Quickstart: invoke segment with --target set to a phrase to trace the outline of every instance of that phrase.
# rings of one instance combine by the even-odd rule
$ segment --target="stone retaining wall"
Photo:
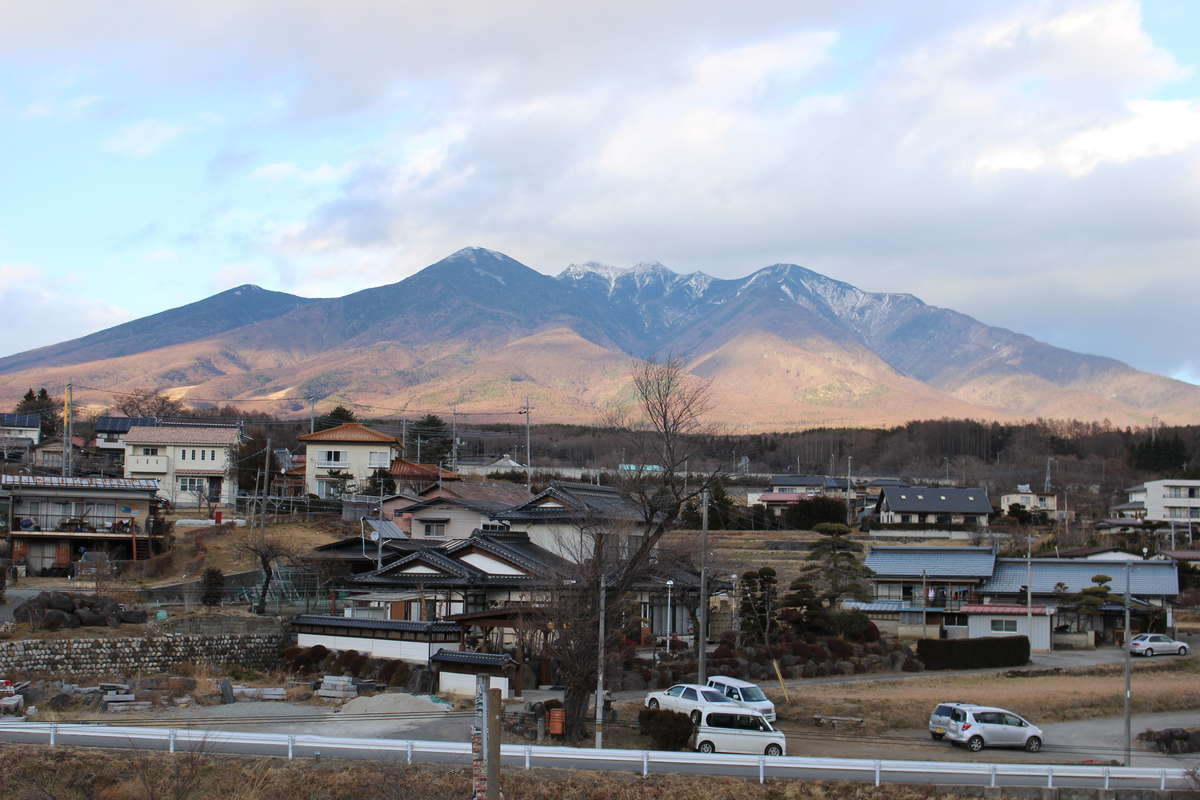
[[[73,677],[131,676],[140,673],[174,672],[179,664],[239,665],[251,668],[270,668],[279,665],[281,650],[290,643],[284,634],[166,634],[157,636],[92,639],[76,638],[0,642],[0,676],[17,680],[34,674]]]

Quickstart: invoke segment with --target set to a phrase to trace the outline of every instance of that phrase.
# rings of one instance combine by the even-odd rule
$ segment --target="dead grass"
[[[146,635],[146,624],[124,624],[115,627],[97,626],[91,627],[65,628],[54,631],[41,630],[32,630],[28,623],[16,623],[13,634],[0,636],[0,639],[23,640],[103,639],[127,637],[140,637]]]
[[[919,679],[870,681],[855,683],[804,686],[801,701],[779,704],[780,719],[786,723],[809,725],[813,714],[862,717],[871,731],[924,727],[931,711],[938,702],[959,701],[1004,707],[1040,723],[1070,721],[1117,716],[1122,713],[1124,684],[1121,664],[1113,664],[1039,677],[1005,677],[1001,674],[941,677],[931,672]],[[1163,664],[1136,665],[1133,682],[1133,709],[1136,714],[1200,709],[1200,662],[1189,660]]]
[[[465,769],[326,759],[287,760],[206,755],[123,752],[117,758],[107,751],[21,745],[0,745],[0,755],[6,766],[0,773],[0,796],[16,798],[54,798],[58,800],[118,800],[226,798],[233,800],[275,800],[283,797],[307,800],[458,800],[469,795],[469,776]],[[764,786],[751,779],[677,775],[640,776],[610,772],[506,769],[501,776],[504,796],[528,800],[662,800],[687,796],[690,800],[948,800],[984,796],[967,789],[918,786],[881,786],[847,783],[768,780]]]

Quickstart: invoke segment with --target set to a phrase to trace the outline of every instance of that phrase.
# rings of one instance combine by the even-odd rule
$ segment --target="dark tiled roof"
[[[101,416],[96,419],[94,429],[97,434],[104,433],[112,433],[119,434],[126,433],[134,426],[149,427],[159,424],[155,417],[135,417]]]
[[[774,476],[771,480],[771,486],[804,487],[818,487],[828,489],[846,490],[847,479],[843,477],[833,477],[821,475],[807,475],[785,474]]]
[[[355,629],[396,630],[418,632],[455,632],[460,629],[456,624],[447,622],[398,620],[387,620],[341,617],[343,616],[300,614],[291,619],[292,624],[303,625],[317,625]]]
[[[41,425],[41,415],[34,413],[0,413],[0,427],[11,428],[40,429]]]
[[[429,658],[431,662],[444,663],[466,664],[476,666],[502,667],[513,662],[512,656],[504,653],[482,653],[474,651],[458,651],[441,648]]]
[[[641,521],[643,516],[639,508],[629,497],[612,487],[575,483],[553,482],[548,488],[524,503],[491,515],[496,519],[573,519],[586,518],[632,520]],[[560,503],[562,507],[545,507],[537,505],[543,499],[551,499]]]
[[[915,487],[900,487],[884,486],[881,492],[880,499],[881,508],[885,503],[888,510],[899,513],[949,513],[990,514],[992,508],[985,489],[981,488]]]

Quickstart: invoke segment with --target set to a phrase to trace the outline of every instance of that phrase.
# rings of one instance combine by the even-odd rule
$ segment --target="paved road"
[[[521,746],[507,746],[502,765],[508,769],[544,767],[632,772],[642,773],[641,751],[628,751],[628,760],[600,761],[588,759],[586,748],[572,753],[569,748],[548,748],[549,752],[527,759]],[[972,764],[978,773],[948,775],[914,761],[904,772],[883,770],[882,776],[885,782],[934,785],[985,786],[994,780],[998,785],[1019,786],[1043,785],[1044,778],[1006,774],[990,775],[988,764]],[[764,759],[764,775],[769,778],[804,778],[809,779],[874,781],[873,766],[828,760],[817,767],[785,759]],[[317,744],[297,743],[294,750],[295,757],[327,757],[384,760],[406,759],[404,747],[398,742],[396,748],[381,747],[374,743],[355,746],[349,742],[328,741]],[[721,764],[721,756],[714,756],[711,762],[701,759],[688,763],[650,763],[650,773],[718,775],[749,778],[759,778],[759,765]],[[122,749],[166,750],[165,742],[134,739],[117,734],[84,736],[67,730],[59,730],[57,741],[62,745],[89,746]],[[286,744],[280,743],[223,741],[221,732],[210,732],[203,742],[194,746],[207,752],[279,757],[286,754]],[[17,726],[0,725],[0,741],[47,744],[46,730],[23,730]],[[468,763],[467,752],[431,753],[416,749],[412,755],[414,761],[459,764]],[[1054,778],[1054,786],[1099,788],[1103,786],[1102,778],[1060,776]],[[1113,788],[1158,788],[1160,778],[1155,775],[1114,781]],[[189,745],[181,742],[178,749],[186,749]],[[1168,788],[1175,788],[1168,780]]]

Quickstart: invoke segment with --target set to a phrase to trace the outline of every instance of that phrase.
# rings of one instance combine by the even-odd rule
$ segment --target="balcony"
[[[132,456],[127,459],[127,468],[132,473],[158,473],[160,474],[168,472],[169,461],[167,456]]]
[[[344,461],[331,461],[320,459],[316,459],[316,467],[322,469],[337,469],[346,470],[350,469],[350,463],[348,460]]]

